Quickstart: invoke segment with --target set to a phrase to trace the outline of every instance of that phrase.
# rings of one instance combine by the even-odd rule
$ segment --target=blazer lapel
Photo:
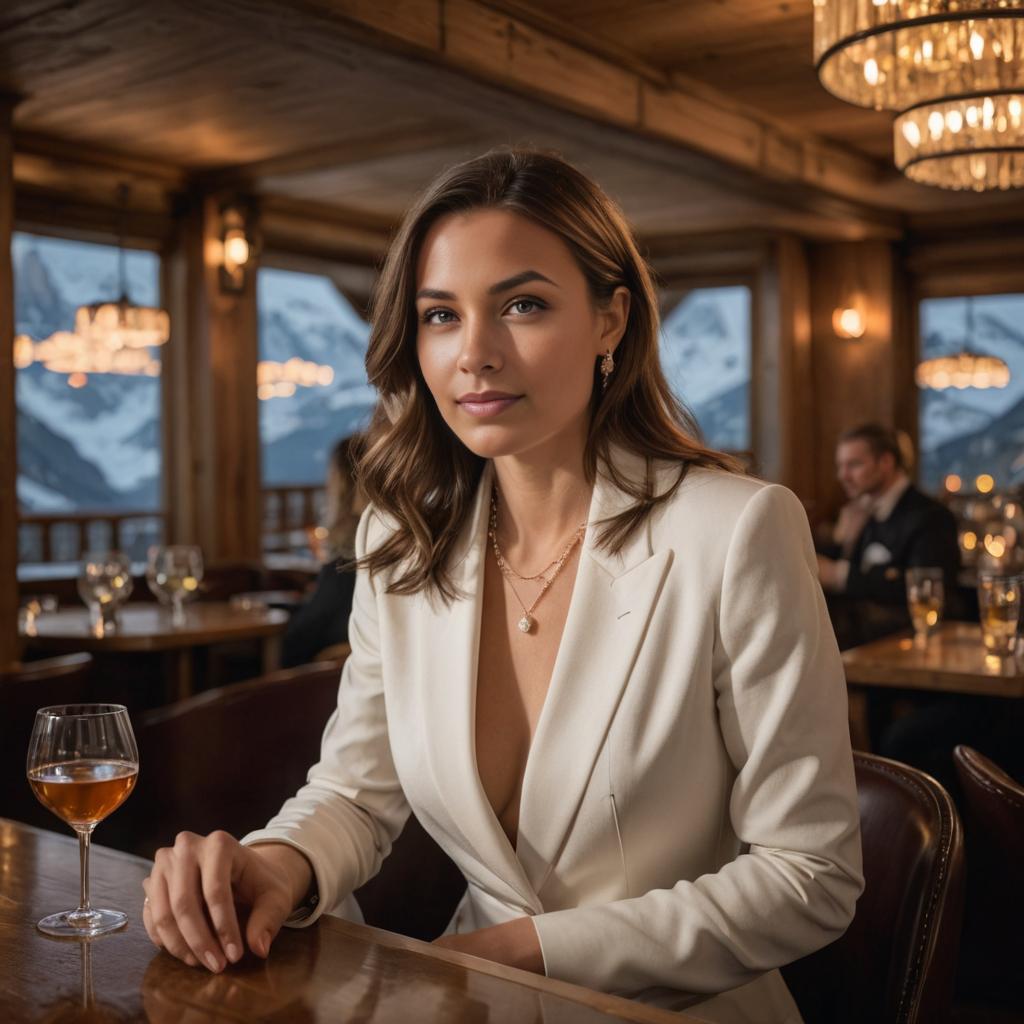
[[[481,625],[484,564],[493,466],[488,462],[477,493],[476,503],[452,560],[452,580],[465,596],[448,606],[435,597],[424,600],[422,647],[425,657],[419,684],[425,688],[420,704],[424,716],[427,753],[438,793],[463,840],[461,844],[477,863],[480,885],[506,903],[539,912],[539,902],[485,795],[479,776],[475,750],[475,697]]]
[[[648,523],[641,526],[615,556],[597,547],[595,523],[628,507],[633,500],[599,472],[592,500],[588,530],[561,643],[526,767],[522,792],[517,855],[535,894],[541,890],[567,838],[632,668],[672,558],[670,550],[653,554]],[[615,466],[634,479],[643,479],[644,460],[618,452]]]

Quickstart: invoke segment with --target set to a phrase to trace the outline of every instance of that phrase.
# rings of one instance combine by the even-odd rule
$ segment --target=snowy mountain
[[[70,389],[64,376],[36,364],[17,372],[19,503],[27,511],[130,508],[159,508],[159,449],[152,440],[159,432],[159,381],[152,378],[94,375],[83,389]],[[109,246],[18,234],[13,238],[16,331],[41,340],[57,330],[72,330],[77,306],[103,299],[116,299],[119,291],[117,250]],[[126,278],[131,299],[144,304],[156,304],[159,267],[156,254],[133,251],[126,253]]]
[[[742,451],[750,446],[749,407],[750,360],[750,291],[745,286],[700,289],[692,291],[663,318],[662,326],[661,359],[669,384],[695,415],[707,442],[716,447]]]
[[[260,271],[258,291],[260,359],[283,362],[294,356],[332,367],[335,381],[328,387],[298,388],[294,396],[260,401],[260,430],[263,443],[263,481],[269,485],[323,483],[330,449],[336,441],[368,425],[376,394],[366,381],[364,364],[369,328],[327,278],[270,268]]]

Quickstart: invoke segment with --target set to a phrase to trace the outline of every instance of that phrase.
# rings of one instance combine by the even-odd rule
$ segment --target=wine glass
[[[77,585],[79,595],[90,611],[90,624],[93,634],[101,637],[117,630],[117,610],[132,592],[133,584],[130,560],[120,551],[86,552],[81,563]]]
[[[91,908],[89,896],[89,849],[91,835],[97,824],[120,806],[134,788],[138,772],[138,753],[127,709],[121,704],[81,704],[49,707],[37,710],[27,756],[27,777],[32,790],[43,805],[72,827],[79,837],[81,894],[79,908],[49,915],[36,923],[40,931],[53,936],[83,938],[116,930],[127,923],[127,915],[121,911]]]
[[[908,606],[915,634],[914,641],[917,648],[926,646],[928,637],[936,631],[941,620],[944,602],[943,569],[935,567],[914,567],[906,570],[905,578]]]
[[[186,618],[184,608],[185,601],[195,596],[203,576],[203,561],[200,547],[192,545],[171,545],[163,547],[155,546],[149,549],[146,576],[149,587],[162,604],[169,604],[172,609],[172,624],[178,627],[185,625]]]

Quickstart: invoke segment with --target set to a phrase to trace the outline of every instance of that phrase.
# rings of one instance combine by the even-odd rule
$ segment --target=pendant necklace
[[[523,611],[523,615],[517,623],[518,629],[525,634],[530,634],[537,622],[533,615],[534,610],[557,577],[574,548],[583,538],[587,525],[586,520],[578,527],[566,548],[540,572],[531,576],[522,576],[511,567],[502,554],[497,538],[497,490],[495,486],[492,490],[491,501],[489,532],[498,566]],[[544,583],[540,591],[528,608],[522,600],[512,583],[513,577],[525,582],[543,579]],[[553,566],[554,570],[550,576],[545,575]]]

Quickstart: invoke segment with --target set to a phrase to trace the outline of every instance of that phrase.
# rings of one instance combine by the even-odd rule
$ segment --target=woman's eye
[[[422,322],[426,324],[446,324],[451,322],[454,317],[452,311],[444,309],[429,309],[421,317]]]
[[[519,315],[526,315],[542,309],[541,304],[535,300],[529,299],[515,300],[508,308]]]

